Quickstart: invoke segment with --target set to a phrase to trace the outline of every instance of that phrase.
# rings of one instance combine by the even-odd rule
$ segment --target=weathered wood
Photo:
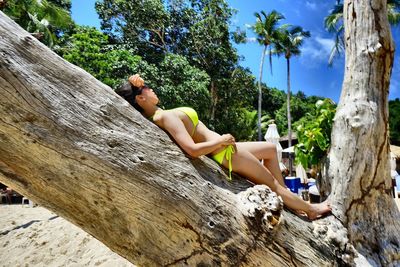
[[[143,117],[107,87],[82,70],[66,62],[29,35],[1,13],[0,38],[0,95],[1,106],[0,149],[1,155],[0,180],[84,229],[118,253],[134,263],[146,266],[194,264],[203,263],[213,265],[261,265],[265,261],[290,265],[300,261],[325,265],[336,261],[332,252],[328,258],[309,246],[315,256],[308,259],[295,242],[287,244],[285,234],[282,242],[273,241],[274,233],[279,232],[268,220],[274,220],[270,210],[275,210],[278,220],[282,202],[264,186],[237,193],[251,185],[243,180],[235,179],[233,183],[226,182],[226,176],[214,162],[206,158],[189,160],[165,133]],[[309,236],[309,229],[301,230],[289,223],[282,223],[280,228],[302,235]],[[299,251],[299,259],[292,254],[295,250]],[[273,246],[284,252],[274,251]]]
[[[143,117],[110,89],[79,68],[70,64],[52,52],[0,12],[0,181],[8,185],[82,228],[116,252],[139,266],[188,266],[202,265],[219,266],[312,266],[365,265],[364,258],[353,249],[347,238],[347,231],[334,216],[313,222],[306,221],[282,209],[282,202],[265,186],[254,186],[237,176],[232,183],[227,182],[225,174],[217,164],[206,157],[191,160],[176,146],[164,132]]]
[[[335,205],[334,214],[341,220],[348,230],[348,238],[358,251],[365,256],[373,266],[400,266],[400,215],[391,195],[391,181],[389,172],[388,119],[388,94],[394,51],[394,47],[386,13],[386,1],[380,0],[371,1],[344,1],[344,10],[346,58],[345,74],[341,96],[334,122],[328,174],[332,190],[330,198]]]

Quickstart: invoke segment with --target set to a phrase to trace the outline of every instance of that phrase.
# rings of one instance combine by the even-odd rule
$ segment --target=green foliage
[[[269,47],[270,52],[272,49],[271,44],[272,46],[278,37],[279,27],[278,29],[278,24],[280,20],[284,19],[284,16],[280,13],[274,10],[267,14],[263,11],[254,14],[256,18],[256,23],[252,27],[253,30],[257,37],[258,43],[263,46],[263,50],[261,58],[260,71],[259,70],[260,75],[258,85],[259,94],[258,99],[258,140],[261,141],[262,139],[261,123],[262,103],[262,77],[263,67],[265,56],[266,51]],[[273,53],[269,53],[269,60],[271,73],[272,75],[272,54]]]
[[[172,1],[150,0],[146,1],[132,0],[122,0],[118,1],[106,0],[98,0],[96,4],[96,9],[100,17],[102,29],[119,42],[129,45],[137,54],[150,63],[158,63],[162,61],[165,54],[172,53],[184,56],[192,63],[204,70],[212,77],[223,70],[223,66],[228,62],[230,67],[237,62],[237,55],[230,42],[229,25],[228,21],[232,15],[233,10],[229,8],[224,0],[182,1]]]
[[[189,106],[194,108],[198,112],[201,119],[206,120],[208,116],[211,103],[210,95],[208,90],[208,86],[210,79],[206,72],[199,69],[191,65],[185,57],[178,55],[168,54],[161,63],[158,68],[159,77],[153,77],[158,80],[157,93],[159,94],[162,104],[166,108],[173,108],[179,106]]]
[[[396,98],[395,100],[389,101],[389,116],[390,136],[390,143],[396,145],[400,146],[400,99]]]
[[[306,97],[303,92],[299,91],[299,92],[291,96],[291,115],[293,123],[293,129],[295,129],[300,123],[301,125],[302,120],[307,120],[310,114],[312,114],[315,110],[315,103],[322,98],[313,96],[309,97]],[[275,110],[274,116],[277,127],[280,134],[284,135],[288,134],[287,123],[288,119],[287,118],[287,98],[285,93],[281,97],[282,104],[277,108]]]
[[[168,44],[165,37],[169,34],[169,15],[162,1],[156,0],[138,1],[140,0],[121,0],[117,1],[111,0],[96,1],[95,6],[101,21],[101,29],[112,38],[115,42],[127,44],[134,52],[145,60],[150,63],[160,62],[163,54],[169,51]]]
[[[76,27],[74,34],[63,36],[63,45],[56,51],[62,56],[71,63],[81,67],[98,79],[111,87],[115,88],[128,77],[134,73],[140,73],[161,98],[162,104],[165,108],[170,108],[185,105],[192,106],[198,111],[201,116],[207,116],[209,112],[210,102],[210,98],[208,90],[209,76],[204,72],[194,67],[182,56],[171,54],[166,55],[163,60],[158,66],[145,62],[140,56],[134,55],[131,50],[124,49],[117,45],[108,45],[108,36],[93,28],[87,27]]]
[[[72,6],[71,0],[49,0],[47,1],[69,12],[69,14]]]
[[[229,32],[230,19],[235,12],[224,0],[174,1],[150,0],[146,1],[132,0],[113,1],[109,0],[97,1],[96,6],[105,34],[94,28],[75,26],[70,17],[71,0],[8,0],[4,7],[4,11],[31,33],[43,33],[43,41],[50,46],[59,54],[72,63],[83,68],[104,83],[114,88],[127,79],[130,74],[139,73],[145,78],[147,84],[155,90],[162,101],[161,105],[165,108],[170,108],[185,105],[194,107],[198,112],[201,119],[211,128],[221,133],[232,133],[239,140],[255,140],[255,120],[254,109],[256,105],[257,91],[254,77],[249,70],[238,66],[239,57],[231,41],[243,42],[246,34],[238,28],[234,34]],[[263,97],[262,102],[263,113],[261,126],[265,133],[269,119],[277,117],[281,123],[281,130],[285,129],[286,121],[284,109],[286,94],[282,91],[268,88],[262,84]],[[301,109],[304,101],[297,105],[297,114],[304,114],[309,109]],[[276,26],[277,21],[266,20],[267,26]],[[277,19],[282,17],[276,11]]]
[[[61,56],[70,62],[84,69],[98,79],[109,86],[114,87],[118,85],[130,75],[137,72],[141,64],[144,64],[139,56],[135,56],[129,50],[121,49],[117,46],[108,46],[108,36],[100,32],[94,28],[78,26],[71,35],[65,35],[63,38],[61,47],[56,50]]]
[[[245,44],[247,41],[247,36],[246,31],[241,29],[238,26],[234,32],[233,32],[232,36],[232,40],[237,44]]]
[[[234,135],[237,140],[247,139],[249,135],[248,132],[249,129],[245,129],[247,123],[246,120],[242,121],[244,117],[243,112],[244,109],[249,110],[253,109],[252,105],[257,93],[254,82],[255,78],[251,75],[249,70],[238,67],[232,72],[232,76],[229,78],[221,79],[218,81],[220,85],[217,92],[218,96],[216,103],[215,116],[216,120],[208,124],[215,130],[220,133],[230,133]]]
[[[398,25],[400,22],[400,1],[398,0],[389,0],[387,1],[388,17],[389,23],[392,25]]]
[[[262,85],[262,110],[267,113],[270,117],[275,118],[276,112],[284,105],[286,105],[286,100],[287,96],[285,92],[283,90],[279,90],[276,88],[269,88],[264,85]],[[254,107],[258,104],[254,103]]]
[[[275,49],[274,54],[279,55],[277,56],[283,55],[286,59],[290,59],[293,55],[297,56],[301,54],[300,48],[306,38],[311,37],[310,32],[304,31],[302,27],[298,26],[286,25],[279,28],[275,42],[274,41]]]
[[[149,0],[150,1],[128,0],[113,1],[109,0],[98,0],[95,6],[101,20],[102,29],[110,36],[110,43],[119,43],[130,48],[146,62],[157,69],[156,73],[141,72],[149,83],[153,84],[165,106],[170,107],[185,104],[197,107],[202,119],[207,125],[221,133],[228,132],[241,135],[240,120],[240,111],[242,107],[250,108],[253,101],[254,78],[249,71],[238,67],[238,55],[231,42],[232,35],[229,31],[229,21],[235,11],[229,7],[225,0],[173,1]],[[207,82],[207,94],[202,90]],[[184,57],[189,64],[184,63]],[[189,73],[193,78],[189,79]],[[206,72],[206,77],[202,71]]]
[[[35,36],[49,47],[53,46],[62,31],[70,28],[73,23],[68,10],[64,9],[63,7],[69,8],[68,1],[62,2],[63,1],[30,0],[7,0],[5,7],[3,11],[27,31],[31,33],[35,33]]]
[[[214,81],[218,83],[218,79],[223,78],[228,78],[234,69],[238,59],[237,51],[233,47],[230,41],[229,20],[234,12],[224,0],[203,0],[193,6],[197,12],[194,18],[195,23],[188,28],[189,31],[186,45],[189,49],[185,55],[198,67],[205,70]]]
[[[317,110],[312,114],[308,114],[308,119],[302,124],[297,127],[297,133],[298,143],[295,147],[296,164],[301,163],[306,168],[314,165],[318,166],[326,155],[330,146],[330,141],[332,126],[336,108],[330,99],[326,99],[324,100],[319,100],[315,105]]]
[[[238,126],[242,128],[240,132],[239,132],[235,136],[237,140],[244,141],[252,141],[256,140],[257,136],[258,129],[257,126],[257,110],[249,111],[243,108],[238,110],[239,111],[238,115],[240,119],[239,120],[240,124]],[[261,119],[261,128],[263,133],[266,133],[268,126],[271,122],[272,121],[271,117],[267,114],[264,114]]]
[[[278,24],[280,20],[284,19],[284,16],[280,13],[274,10],[267,14],[263,11],[254,14],[256,17],[257,21],[252,27],[253,31],[257,34],[257,40],[260,45],[267,46],[273,43],[274,40],[278,38],[277,33],[278,35]]]

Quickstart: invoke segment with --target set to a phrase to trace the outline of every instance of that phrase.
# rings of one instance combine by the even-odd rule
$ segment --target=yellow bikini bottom
[[[229,169],[229,178],[230,182],[232,180],[231,176],[232,168],[232,154],[236,153],[233,145],[229,145],[224,149],[216,154],[211,156],[211,158],[221,165],[222,165],[225,156],[226,160],[227,158]]]

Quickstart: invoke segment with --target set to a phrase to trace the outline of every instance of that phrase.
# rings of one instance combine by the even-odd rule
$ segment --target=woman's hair
[[[134,86],[133,86],[129,81],[125,82],[119,87],[114,91],[121,96],[127,101],[136,109],[140,112],[142,113],[144,111],[142,107],[140,107],[136,101],[136,95],[140,94],[142,89],[135,86]]]

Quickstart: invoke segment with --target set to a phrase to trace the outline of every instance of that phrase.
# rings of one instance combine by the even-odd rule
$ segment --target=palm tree
[[[2,7],[4,12],[26,30],[42,41],[51,48],[57,38],[56,34],[58,30],[66,29],[73,24],[72,20],[68,11],[58,6],[51,1],[41,0],[9,0],[1,2],[3,3]]]
[[[264,62],[265,56],[268,46],[271,46],[276,38],[278,26],[278,22],[285,17],[277,11],[274,10],[267,14],[263,11],[254,14],[256,17],[257,21],[252,27],[254,31],[257,36],[257,40],[259,44],[263,46],[262,54],[261,58],[260,67],[259,81],[258,112],[258,123],[257,121],[258,129],[258,140],[260,141],[262,140],[261,127],[261,117],[262,95],[262,86],[261,88],[263,66]],[[272,54],[270,53],[269,55],[271,71],[272,73]]]
[[[343,19],[343,4],[341,0],[337,0],[335,5],[328,16],[325,18],[324,23],[326,30],[330,32],[335,34],[335,43],[331,51],[328,62],[331,66],[335,57],[340,55],[343,50],[344,52],[344,41],[343,36],[344,32]],[[390,25],[398,25],[400,22],[400,0],[387,0],[388,18]]]
[[[290,78],[290,58],[293,56],[297,56],[301,54],[300,48],[306,38],[310,37],[310,32],[304,31],[302,27],[298,26],[286,26],[281,28],[278,33],[278,37],[275,41],[274,45],[276,50],[272,54],[282,55],[286,58],[287,66],[287,109],[288,131],[288,147],[292,147],[292,140],[291,117],[291,112],[290,99],[291,95]],[[290,168],[290,176],[292,171],[291,157],[289,166]]]

